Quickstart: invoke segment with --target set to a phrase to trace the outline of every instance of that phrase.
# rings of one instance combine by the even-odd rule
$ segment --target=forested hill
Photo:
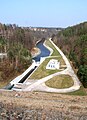
[[[53,34],[56,34],[59,29],[57,28],[51,28],[35,27],[20,27],[15,24],[11,24],[5,25],[7,24],[1,24],[0,22],[0,54],[3,53],[7,53],[7,57],[3,58],[0,58],[0,87],[4,86],[10,82],[13,79],[17,76],[21,74],[24,71],[31,65],[32,61],[32,59],[31,52],[33,48],[33,50],[35,53],[34,48],[36,44],[36,41],[40,40],[44,39],[43,40],[49,37]]]
[[[87,22],[85,22],[71,27],[69,27],[63,30],[59,31],[57,35],[53,35],[52,38],[53,41],[60,47],[70,60],[71,61],[72,61],[74,67],[78,70],[77,73],[77,74],[84,86],[85,87],[87,87]]]
[[[0,87],[2,87],[9,83],[9,82],[17,76],[21,74],[23,71],[29,67],[32,61],[31,54],[31,50],[34,46],[35,44],[33,38],[34,38],[32,34],[29,30],[24,30],[23,28],[19,27],[18,26],[14,24],[15,25],[8,24],[10,25],[1,24],[0,22],[0,54],[7,53],[7,57],[2,58],[1,56],[0,59]]]

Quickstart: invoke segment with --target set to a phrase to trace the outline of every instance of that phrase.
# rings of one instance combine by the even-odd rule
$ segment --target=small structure
[[[46,67],[46,69],[53,69],[51,70],[59,69],[60,65],[60,61],[59,63],[58,60],[54,59],[51,59],[48,63]]]
[[[7,57],[7,53],[0,53],[0,58],[4,58]]]

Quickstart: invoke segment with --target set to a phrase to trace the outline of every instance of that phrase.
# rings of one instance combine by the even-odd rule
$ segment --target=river
[[[43,42],[39,42],[39,44],[38,42],[36,46],[38,46],[36,47],[40,49],[41,53],[35,57],[33,58],[36,62],[40,61],[41,56],[42,57],[45,57],[50,55],[50,51],[43,45],[44,43]]]

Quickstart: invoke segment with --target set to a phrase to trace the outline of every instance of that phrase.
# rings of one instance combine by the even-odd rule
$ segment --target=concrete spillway
[[[37,65],[34,61],[31,66],[23,73],[19,76],[12,80],[8,85],[3,88],[6,89],[12,89],[13,88],[15,84],[19,83],[23,83],[28,77],[35,69],[37,66]]]

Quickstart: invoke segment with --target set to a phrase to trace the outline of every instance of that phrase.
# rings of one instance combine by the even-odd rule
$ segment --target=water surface
[[[37,56],[33,58],[36,62],[40,61],[41,56],[42,57],[46,57],[50,55],[50,51],[43,45],[43,42],[39,42],[36,46],[40,49],[41,53]]]

